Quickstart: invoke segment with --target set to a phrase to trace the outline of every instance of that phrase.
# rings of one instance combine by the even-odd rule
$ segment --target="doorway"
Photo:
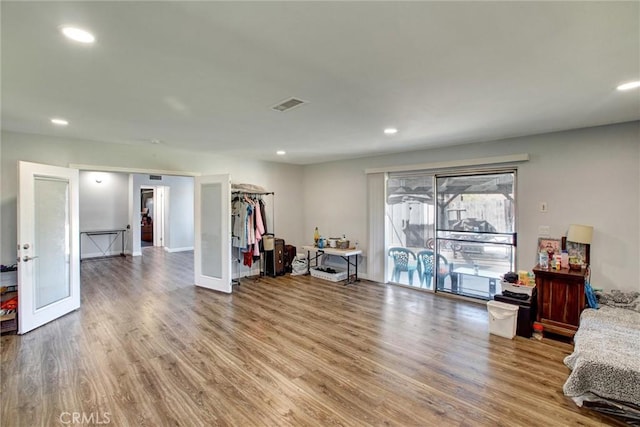
[[[166,188],[163,186],[140,186],[140,204],[141,208],[140,215],[140,244],[141,248],[154,246],[161,247],[165,247],[165,236]]]
[[[140,190],[141,208],[141,247],[154,246],[153,218],[155,218],[154,207],[154,189],[144,188]]]

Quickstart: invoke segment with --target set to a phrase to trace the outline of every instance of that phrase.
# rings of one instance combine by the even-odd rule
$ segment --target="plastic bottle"
[[[549,267],[549,256],[547,252],[543,251],[539,253],[539,267],[542,269],[548,269]]]
[[[564,250],[563,250],[561,254],[561,267],[564,268],[569,268],[569,258],[568,251]]]
[[[318,228],[319,227],[315,227],[314,236],[314,243],[317,247],[320,237],[320,234]]]
[[[542,340],[543,336],[543,329],[544,329],[542,324],[536,322],[536,323],[533,324],[533,338],[537,339],[538,340]]]

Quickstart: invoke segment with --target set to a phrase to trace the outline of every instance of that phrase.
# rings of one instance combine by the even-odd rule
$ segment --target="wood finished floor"
[[[1,426],[44,426],[67,425],[72,413],[84,413],[86,420],[120,426],[183,426],[374,425],[415,426],[480,425],[531,426],[623,424],[596,412],[577,408],[561,391],[569,371],[562,362],[572,346],[548,340],[506,339],[489,335],[485,306],[403,288],[363,281],[347,287],[308,277],[245,279],[231,296],[193,287],[192,253],[165,253],[150,247],[142,256],[82,262],[82,309],[22,336],[2,336],[1,356],[2,394]]]

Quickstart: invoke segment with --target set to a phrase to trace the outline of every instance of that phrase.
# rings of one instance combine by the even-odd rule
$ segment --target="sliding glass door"
[[[421,173],[389,174],[387,182],[386,225],[387,259],[387,277],[390,282],[426,289],[433,289],[434,276],[432,267],[425,265],[425,261],[429,262],[433,257],[435,230],[434,174]]]
[[[499,289],[500,276],[514,268],[515,262],[515,170],[461,174],[437,174],[423,172],[393,173],[388,175],[386,189],[386,236],[387,280],[393,283],[419,288],[446,292],[489,300]]]
[[[508,172],[442,176],[437,176],[437,221],[436,240],[437,252],[448,259],[448,282],[440,281],[436,290],[485,299],[491,299],[496,292],[500,292],[499,284],[501,275],[514,269],[516,237],[515,230],[515,171]]]

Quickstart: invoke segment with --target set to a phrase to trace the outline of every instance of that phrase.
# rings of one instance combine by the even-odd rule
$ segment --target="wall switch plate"
[[[541,237],[550,237],[550,227],[548,226],[544,226],[544,225],[538,227],[538,236]]]
[[[547,202],[540,202],[539,207],[540,212],[543,213],[547,213],[548,211],[548,207]]]

